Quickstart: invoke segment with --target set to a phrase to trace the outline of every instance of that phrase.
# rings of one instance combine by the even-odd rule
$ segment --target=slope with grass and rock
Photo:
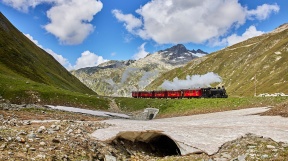
[[[288,48],[288,24],[283,24],[273,31],[247,40],[210,54],[206,57],[195,59],[193,60],[183,67],[176,68],[163,74],[146,87],[146,89],[158,89],[165,80],[171,81],[176,77],[183,80],[188,75],[195,75],[197,74],[202,75],[211,72],[217,73],[224,80],[218,85],[224,85],[227,91],[230,96],[249,96],[258,95],[264,93],[288,93]]]
[[[40,48],[31,41],[22,33],[10,23],[8,19],[0,12],[0,89],[0,97],[15,103],[30,103],[55,104],[85,106],[83,105],[94,106],[98,103],[99,107],[104,108],[108,108],[108,100],[99,98],[95,92],[90,89],[68,71],[49,54]]]
[[[161,50],[153,54],[149,54],[144,58],[137,60],[117,61],[113,60],[113,61],[106,62],[95,67],[89,67],[70,72],[74,75],[85,84],[96,92],[100,95],[111,96],[131,96],[131,92],[134,90],[142,90],[148,85],[155,79],[163,73],[178,67],[184,66],[186,64],[190,61],[196,58],[205,56],[208,54],[200,49],[196,50],[188,50],[183,44],[179,44],[165,50]]]

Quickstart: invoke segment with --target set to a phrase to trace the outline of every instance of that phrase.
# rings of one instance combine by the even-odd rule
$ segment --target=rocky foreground
[[[129,141],[119,139],[115,140],[111,143],[104,143],[96,140],[90,136],[93,131],[113,125],[103,124],[98,121],[105,119],[93,116],[51,110],[39,105],[15,105],[7,103],[0,103],[0,160],[70,160],[81,161],[104,160],[108,161],[121,160],[129,160],[133,161],[140,160],[196,160],[219,161],[232,160],[236,161],[253,160],[287,160],[288,156],[288,144],[274,141],[270,139],[250,134],[230,142],[225,143],[216,154],[210,156],[204,153],[200,154],[193,154],[186,156],[165,156],[149,145],[141,142],[133,143]]]

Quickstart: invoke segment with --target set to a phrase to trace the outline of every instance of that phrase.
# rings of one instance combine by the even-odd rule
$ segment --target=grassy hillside
[[[76,104],[80,105],[95,106],[106,108],[108,107],[107,102],[103,99],[99,99],[94,92],[83,84],[75,77],[71,74],[62,66],[49,54],[37,46],[18,30],[6,19],[2,13],[0,13],[0,96],[15,103],[33,103],[38,102],[54,104],[62,104],[71,105]]]
[[[151,99],[129,98],[122,98],[118,97],[120,98],[115,98],[115,101],[121,110],[130,112],[137,111],[142,112],[144,108],[151,107],[159,109],[159,117],[166,117],[179,116],[199,114],[209,113],[216,112],[224,111],[241,109],[246,108],[257,107],[276,106],[284,102],[287,106],[288,97],[245,97],[241,98],[233,97],[222,99]]]
[[[153,89],[158,88],[162,84],[164,80],[171,80],[176,77],[183,79],[188,75],[205,74],[208,72],[212,72],[216,73],[222,77],[223,81],[221,85],[225,85],[228,93],[231,96],[253,96],[255,93],[255,86],[256,88],[256,94],[265,93],[275,93],[282,92],[288,94],[288,25],[286,24],[281,26],[273,32],[252,38],[219,51],[212,53],[205,58],[192,61],[184,67],[175,69],[166,73],[157,79],[148,86],[147,89]]]

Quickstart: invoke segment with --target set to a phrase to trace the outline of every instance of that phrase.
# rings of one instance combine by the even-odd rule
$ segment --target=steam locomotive
[[[209,88],[188,89],[176,90],[154,91],[132,91],[132,97],[135,98],[172,98],[170,99],[179,98],[177,99],[186,98],[228,98],[228,96],[224,87],[223,85],[221,89],[221,87],[215,88],[207,87]]]

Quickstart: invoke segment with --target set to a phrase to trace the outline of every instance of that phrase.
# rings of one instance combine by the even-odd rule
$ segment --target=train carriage
[[[188,89],[176,90],[157,91],[133,91],[132,93],[132,97],[137,98],[172,98],[170,99],[179,98],[227,98],[228,96],[224,87],[223,85],[221,89],[221,87],[215,88],[207,87],[209,88]]]
[[[170,90],[171,91],[166,91],[167,93],[167,97],[170,98],[182,98],[182,91],[178,91]]]
[[[202,90],[200,89],[192,89],[194,90],[190,89],[185,89],[187,90],[182,90],[183,92],[183,97],[186,98],[191,98],[196,97],[194,98],[202,97]]]
[[[167,91],[153,91],[154,93],[153,98],[167,98]]]
[[[153,96],[153,92],[149,91],[140,91],[138,95],[139,95],[140,98],[152,98]]]

